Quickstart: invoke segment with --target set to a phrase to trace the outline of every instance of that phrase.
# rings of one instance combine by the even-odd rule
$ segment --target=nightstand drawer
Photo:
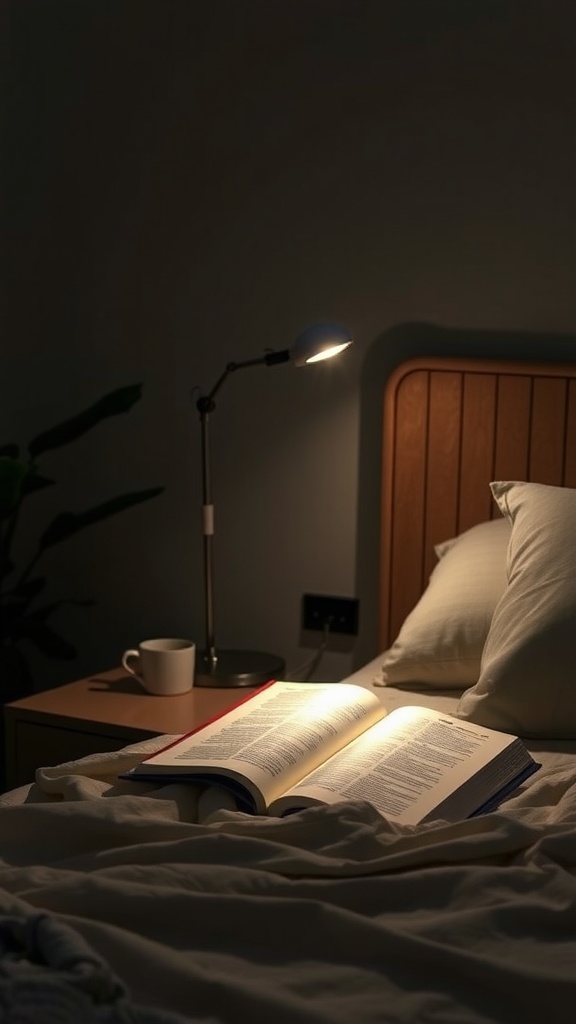
[[[193,730],[236,704],[246,696],[239,688],[208,688],[194,687],[183,695],[160,697],[145,693],[140,685],[122,669],[113,669],[3,705],[6,756],[2,766],[0,752],[0,792],[5,788],[13,788],[33,781],[36,768],[56,765],[94,753],[117,750],[126,745],[164,735],[174,735]],[[1,771],[5,765],[5,780]]]
[[[6,783],[8,789],[34,781],[36,768],[51,766],[83,757],[90,754],[117,750],[130,743],[149,738],[151,734],[135,731],[122,733],[111,726],[109,734],[103,726],[99,726],[99,732],[94,728],[79,729],[47,725],[18,719],[14,724],[14,737],[7,750]]]

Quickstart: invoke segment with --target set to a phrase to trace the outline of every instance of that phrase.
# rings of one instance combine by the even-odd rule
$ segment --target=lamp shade
[[[331,323],[324,323],[314,325],[304,330],[295,341],[290,352],[290,358],[297,367],[331,358],[339,353],[352,344],[353,339],[348,329],[339,324]]]

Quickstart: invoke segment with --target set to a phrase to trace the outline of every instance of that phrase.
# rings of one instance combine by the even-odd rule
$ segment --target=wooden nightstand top
[[[121,667],[93,675],[19,700],[5,705],[5,715],[37,718],[41,716],[62,720],[71,719],[122,727],[154,734],[177,734],[189,731],[242,700],[250,694],[252,688],[195,688],[183,695],[163,697],[148,694]]]

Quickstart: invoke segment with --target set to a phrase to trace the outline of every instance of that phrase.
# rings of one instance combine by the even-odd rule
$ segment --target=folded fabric
[[[132,1002],[125,987],[106,963],[73,928],[49,915],[40,913],[28,917],[0,916],[0,1024],[116,1024],[202,1024],[199,1018],[185,1018],[178,1014],[141,1006]]]

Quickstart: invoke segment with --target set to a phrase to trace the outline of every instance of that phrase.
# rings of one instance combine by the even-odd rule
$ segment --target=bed
[[[39,770],[35,785],[0,797],[0,1020],[37,1021],[108,1021],[315,1024],[458,1022],[572,1021],[576,989],[576,588],[573,577],[576,513],[576,369],[572,364],[423,357],[397,366],[383,386],[379,654],[348,679],[374,690],[388,708],[417,702],[521,735],[543,768],[492,814],[460,822],[400,828],[385,820],[364,800],[310,809],[286,819],[251,817],[219,802],[214,793],[181,784],[156,785],[118,781],[118,777],[167,738]]]

